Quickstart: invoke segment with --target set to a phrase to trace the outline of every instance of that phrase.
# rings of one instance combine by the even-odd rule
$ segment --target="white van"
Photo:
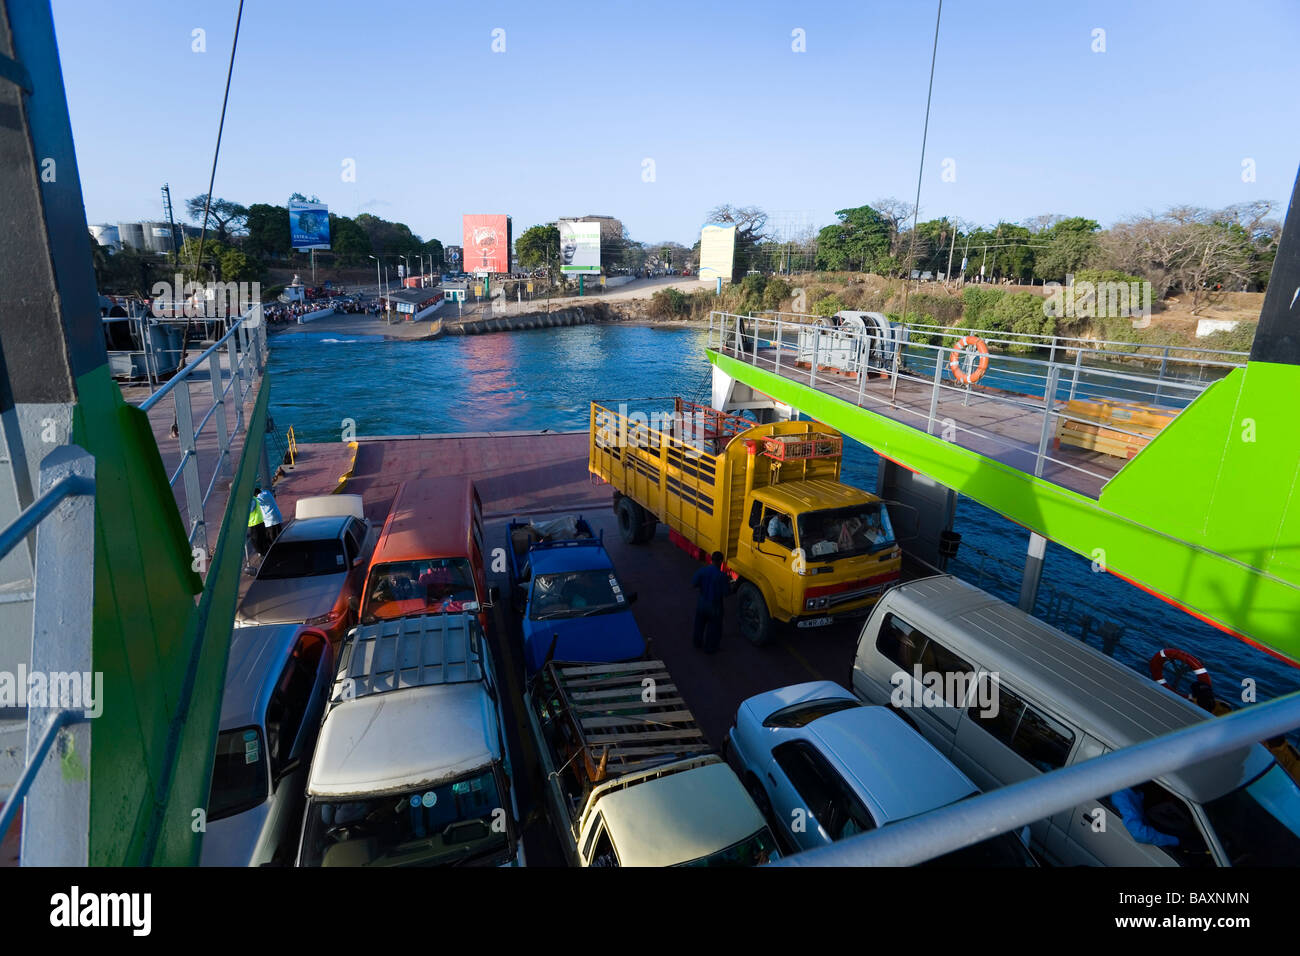
[[[855,694],[869,703],[893,705],[983,790],[994,789],[1211,719],[1198,706],[1060,631],[954,576],[935,576],[895,587],[882,597],[861,631],[851,678]],[[1032,825],[1033,845],[1048,862],[1061,865],[1300,865],[1300,789],[1262,746],[1254,745],[1146,783],[1122,795],[1120,806],[1106,794]],[[1121,811],[1136,804],[1142,812],[1125,823]]]

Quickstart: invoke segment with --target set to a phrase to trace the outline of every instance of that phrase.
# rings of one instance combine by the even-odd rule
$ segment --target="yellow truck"
[[[724,569],[738,582],[739,626],[747,639],[761,646],[774,636],[774,621],[811,629],[840,619],[865,616],[884,590],[900,578],[901,558],[886,505],[877,496],[839,482],[843,440],[839,433],[818,423],[790,421],[761,424],[677,398],[668,406],[649,410],[591,404],[588,471],[611,485],[621,536],[632,545],[649,541],[661,521],[669,527],[671,541],[704,561],[714,550],[724,554]]]

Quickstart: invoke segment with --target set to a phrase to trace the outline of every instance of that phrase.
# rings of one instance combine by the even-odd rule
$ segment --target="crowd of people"
[[[382,310],[378,303],[365,303],[350,297],[337,297],[304,303],[268,303],[263,306],[263,318],[270,325],[296,324],[301,317],[318,311],[331,309],[337,313],[378,315]]]

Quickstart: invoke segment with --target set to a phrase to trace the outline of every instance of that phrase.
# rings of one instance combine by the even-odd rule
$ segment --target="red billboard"
[[[485,214],[464,214],[463,219],[463,271],[470,273],[488,272],[494,274],[505,274],[510,272],[510,251],[512,242],[510,217],[505,215]]]

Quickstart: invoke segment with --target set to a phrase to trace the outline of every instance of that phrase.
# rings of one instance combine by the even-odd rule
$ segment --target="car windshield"
[[[214,821],[240,813],[261,804],[268,795],[267,760],[262,734],[259,728],[251,726],[219,733],[214,761],[212,780],[207,810],[207,820]]]
[[[465,777],[429,787],[363,800],[331,801],[312,798],[307,809],[301,864],[305,866],[398,866],[499,865],[513,858],[513,831],[491,767]]]
[[[531,620],[544,620],[585,616],[627,609],[627,597],[612,570],[604,569],[537,575],[534,581],[530,609]]]
[[[780,858],[775,838],[765,825],[762,829],[746,838],[724,849],[692,861],[677,865],[684,867],[743,867],[761,865]]]
[[[367,624],[380,620],[430,613],[452,613],[477,609],[477,598],[474,580],[468,560],[461,558],[440,558],[380,565],[370,572],[361,622]]]
[[[1279,765],[1274,765],[1248,785],[1204,805],[1204,810],[1232,865],[1258,866],[1275,865],[1293,866],[1300,857],[1300,787]]]
[[[880,501],[850,507],[809,512],[798,516],[799,545],[810,560],[831,561],[840,558],[876,552],[895,546],[895,538],[887,509]]]
[[[342,544],[338,539],[312,541],[278,541],[273,544],[266,556],[257,575],[258,580],[282,579],[331,574],[342,574],[348,570]]]

